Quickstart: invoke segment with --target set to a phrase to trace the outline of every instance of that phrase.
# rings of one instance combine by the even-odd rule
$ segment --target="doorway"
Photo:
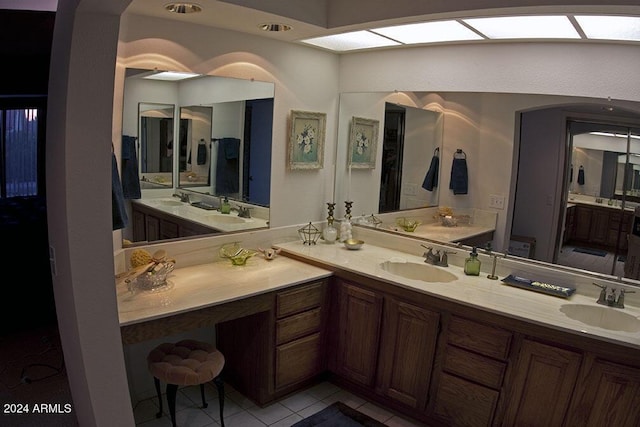
[[[639,201],[640,184],[638,177],[640,170],[640,131],[631,127],[613,123],[588,120],[567,120],[568,157],[563,217],[557,254],[557,264],[594,271],[623,278],[628,246],[627,236],[630,232],[635,208]]]
[[[382,213],[399,210],[402,184],[402,174],[404,139],[404,134],[406,114],[405,108],[396,104],[386,103],[385,110],[384,131],[382,152],[381,183],[380,187],[379,208],[378,212]]]

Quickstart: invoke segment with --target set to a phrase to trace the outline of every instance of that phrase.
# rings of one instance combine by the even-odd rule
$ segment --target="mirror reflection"
[[[373,93],[344,93],[340,95],[339,120],[338,124],[339,140],[336,156],[336,183],[335,188],[336,214],[339,218],[344,215],[343,200],[352,199],[354,208],[353,215],[366,215],[437,206],[439,191],[437,186],[424,189],[423,184],[433,156],[442,145],[443,125],[443,118],[438,105],[431,96],[420,93],[408,92],[377,92]],[[374,169],[349,169],[348,164],[348,144],[350,127],[354,117],[359,117],[379,121],[381,128],[378,134],[378,146],[376,162]],[[370,182],[377,182],[375,186]]]
[[[558,257],[558,264],[581,268],[621,277],[625,277],[625,263],[629,248],[627,236],[630,232],[635,208],[638,204],[637,191],[639,168],[635,161],[640,151],[640,144],[637,140],[639,132],[631,128],[611,124],[571,121],[569,127],[571,154],[568,181],[568,194],[562,239]]]
[[[198,235],[241,231],[269,227],[270,179],[274,83],[213,76],[193,76],[186,79],[169,81],[156,78],[163,73],[153,70],[127,69],[124,90],[123,119],[123,139],[138,139],[137,150],[141,197],[130,201],[131,220],[122,237],[134,243],[181,238]]]
[[[174,131],[174,106],[169,104],[139,103],[139,110],[139,161],[140,179],[146,183],[162,186],[172,186],[173,155],[174,147],[173,135]]]

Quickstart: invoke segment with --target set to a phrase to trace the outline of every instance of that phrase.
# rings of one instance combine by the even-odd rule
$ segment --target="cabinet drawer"
[[[321,308],[318,308],[294,315],[277,321],[276,324],[276,344],[279,345],[307,335],[311,333],[319,331],[321,322]]]
[[[452,317],[449,329],[448,340],[451,344],[495,358],[506,360],[509,352],[512,334],[504,330],[490,326],[477,323],[457,317]]]
[[[275,385],[277,389],[300,382],[313,377],[320,372],[321,364],[321,346],[320,334],[316,333],[307,337],[276,347],[276,374]]]
[[[321,304],[323,295],[323,282],[317,282],[312,284],[304,286],[288,291],[278,293],[276,297],[276,314],[278,318],[280,318],[313,308],[317,307]]]
[[[446,371],[495,389],[500,389],[502,384],[506,367],[505,363],[449,345],[447,348],[444,368]]]
[[[458,426],[487,426],[491,425],[499,395],[497,391],[481,386],[447,374],[442,374],[438,387],[435,405],[435,413],[453,425]]]

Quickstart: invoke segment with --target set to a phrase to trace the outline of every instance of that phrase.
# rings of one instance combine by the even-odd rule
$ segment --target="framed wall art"
[[[325,135],[326,119],[326,113],[291,110],[291,131],[289,141],[289,169],[321,169],[323,166],[323,155]]]
[[[357,117],[352,117],[349,142],[349,146],[348,165],[353,168],[371,169],[375,168],[377,144],[379,128],[379,120],[368,119]]]

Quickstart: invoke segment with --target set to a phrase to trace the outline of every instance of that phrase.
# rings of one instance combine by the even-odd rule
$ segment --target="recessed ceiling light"
[[[143,78],[147,79],[169,81],[175,81],[182,80],[199,76],[199,74],[192,73],[186,72],[163,71],[159,72],[153,73],[143,77]]]
[[[194,3],[170,3],[165,6],[165,9],[170,12],[181,14],[196,13],[202,11],[202,7]]]
[[[567,16],[504,16],[502,17],[494,17],[463,19],[465,23],[491,39],[545,39],[549,38],[564,39],[578,39],[581,37]]]
[[[368,31],[358,31],[334,35],[303,40],[302,42],[333,50],[338,51],[346,51],[350,50],[370,48],[392,46],[401,45],[398,42]]]
[[[288,31],[292,29],[292,27],[288,25],[280,23],[266,23],[264,24],[260,24],[259,27],[261,30],[271,32],[277,32]]]
[[[388,27],[372,29],[372,31],[398,41],[405,44],[426,43],[444,42],[483,39],[481,36],[458,22],[450,20],[451,21],[441,21],[418,23]]]
[[[640,41],[640,17],[628,16],[582,16],[576,15],[575,18],[587,37],[591,39],[621,40],[634,41]]]

